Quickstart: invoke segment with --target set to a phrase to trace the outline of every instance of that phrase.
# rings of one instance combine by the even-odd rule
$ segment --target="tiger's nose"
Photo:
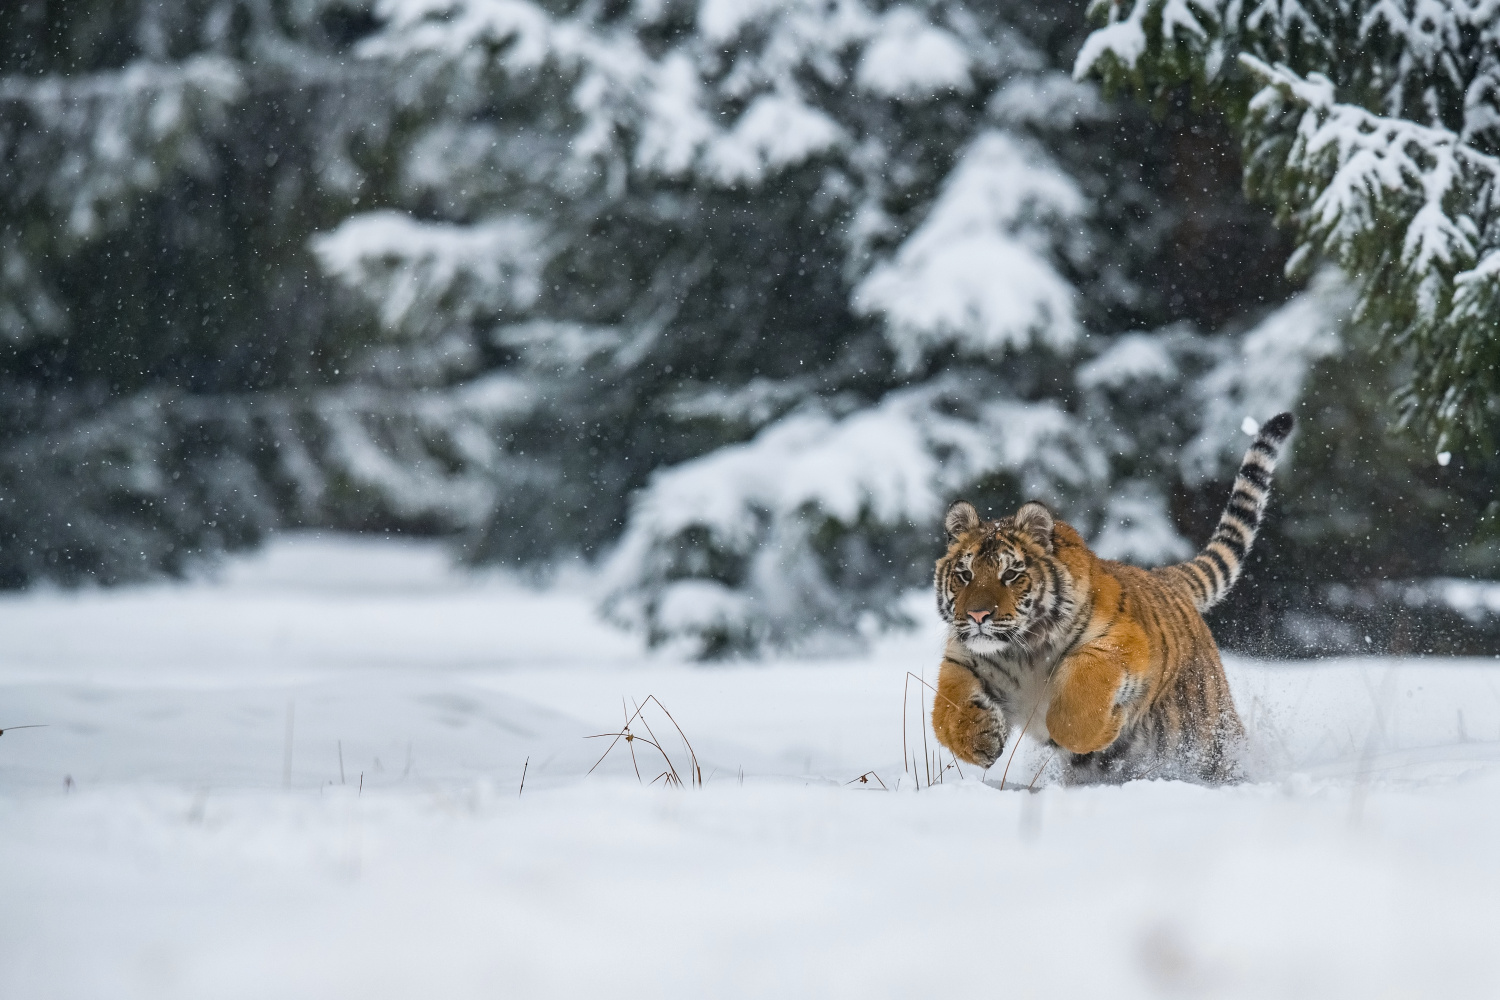
[[[983,624],[984,620],[992,615],[992,610],[983,610],[981,611],[969,611],[968,615],[974,620],[976,624]]]

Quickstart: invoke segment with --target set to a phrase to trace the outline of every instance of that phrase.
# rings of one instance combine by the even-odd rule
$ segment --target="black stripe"
[[[1206,573],[1201,576],[1193,571],[1193,565],[1190,561],[1181,568],[1183,573],[1188,575],[1188,589],[1193,592],[1193,604],[1201,604],[1213,596],[1208,588],[1209,581],[1202,578],[1209,575]]]
[[[1176,601],[1166,602],[1166,610],[1182,636],[1186,641],[1191,642],[1193,634],[1192,625],[1192,618],[1196,616],[1196,607],[1191,612]]]
[[[1250,447],[1249,451],[1259,453],[1269,458],[1274,463],[1279,453],[1279,448],[1275,447],[1272,443],[1262,439],[1257,439]]]
[[[973,664],[965,663],[945,657],[949,662],[954,662],[968,671],[979,683],[985,694],[993,700],[999,700],[998,693],[990,683],[988,678]],[[999,667],[1004,672],[1004,668],[997,663],[989,661],[991,666]],[[981,655],[972,653],[968,654],[977,660]],[[1012,683],[1016,683],[1012,676]],[[1008,677],[1012,675],[1006,672]]]
[[[1174,602],[1168,601],[1162,602],[1148,601],[1143,603],[1143,609],[1151,621],[1152,630],[1160,639],[1164,661],[1169,664],[1173,658],[1173,651],[1170,630],[1163,627],[1161,616],[1156,605],[1160,603],[1169,606]]]
[[[992,701],[1004,707],[1007,702],[1004,694],[995,689],[988,679],[972,669],[971,670],[986,696]]]
[[[1000,661],[996,660],[986,660],[990,665],[1004,675],[1014,687],[1019,687],[1019,682],[1015,674]]]
[[[1274,416],[1261,426],[1261,436],[1279,442],[1283,441],[1289,436],[1295,425],[1295,419],[1290,412],[1284,412]]]
[[[1090,606],[1087,613],[1079,615],[1075,622],[1073,634],[1067,646],[1057,658],[1054,664],[1061,664],[1071,655],[1088,630],[1088,625],[1092,618],[1093,603],[1090,596]]]
[[[1252,502],[1243,499],[1237,494],[1230,501],[1226,508],[1225,513],[1234,515],[1244,521],[1253,532],[1258,525],[1260,520],[1261,512],[1258,506]]]
[[[1200,553],[1195,562],[1212,583],[1206,599],[1216,603],[1228,589],[1228,582],[1227,575],[1223,573],[1215,561],[1210,559],[1206,553]]]
[[[1247,545],[1253,542],[1256,533],[1254,527],[1246,522],[1240,515],[1227,510],[1221,517],[1216,533],[1220,532],[1231,533],[1236,537],[1244,541]]]
[[[1199,590],[1195,575],[1184,564],[1172,567],[1178,571],[1178,575],[1186,585],[1191,599],[1196,604],[1199,598],[1198,590]]]
[[[1220,593],[1227,591],[1233,582],[1234,574],[1221,555],[1214,550],[1206,549],[1200,556],[1210,561],[1216,568],[1222,572],[1223,584]]]
[[[1231,506],[1238,502],[1243,504],[1253,510],[1258,510],[1260,505],[1260,500],[1248,490],[1242,487],[1236,486],[1231,496],[1229,503]]]
[[[1048,593],[1052,598],[1052,606],[1047,615],[1050,621],[1055,621],[1058,616],[1063,605],[1063,594],[1059,575],[1050,560],[1043,560],[1042,564],[1048,577]]]
[[[1240,467],[1239,476],[1262,490],[1267,489],[1271,480],[1270,473],[1258,466],[1246,463]]]
[[[1236,559],[1243,560],[1248,552],[1248,545],[1236,534],[1219,531],[1221,532],[1216,532],[1209,544],[1216,542],[1223,545],[1231,550]]]

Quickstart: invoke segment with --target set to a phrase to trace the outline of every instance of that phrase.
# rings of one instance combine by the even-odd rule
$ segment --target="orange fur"
[[[987,766],[995,761],[1014,727],[1037,717],[1028,731],[1063,750],[1070,779],[1118,781],[1149,774],[1219,782],[1237,774],[1236,748],[1243,736],[1216,644],[1200,612],[1224,596],[1237,578],[1264,509],[1276,459],[1293,423],[1285,413],[1270,421],[1249,450],[1218,528],[1203,552],[1187,563],[1147,570],[1099,558],[1071,525],[1057,521],[1041,503],[1027,503],[1012,517],[985,523],[969,503],[955,502],[945,521],[951,544],[936,569],[938,605],[950,628],[932,719],[939,740],[960,759]]]
[[[1048,674],[1029,705],[1023,691],[1008,699],[1003,691],[985,694],[985,657],[952,642],[942,667],[932,721],[939,740],[962,760],[987,766],[999,757],[1005,726],[996,721],[997,706],[1014,724],[1042,705],[1044,728],[1033,723],[1033,733],[1080,757],[1113,748],[1123,734],[1149,719],[1152,743],[1136,770],[1161,766],[1160,753],[1196,759],[1202,766],[1188,770],[1202,778],[1224,777],[1226,744],[1242,734],[1217,649],[1188,589],[1179,580],[1098,558],[1070,525],[1058,521],[1052,528],[1052,553],[1028,537],[998,531],[1002,544],[1033,566],[1050,561],[1059,581],[1066,581],[1075,612],[1065,624],[1068,639],[1047,664],[1001,658],[994,681],[1007,664],[1012,674],[1040,667]],[[1019,605],[1018,587],[1003,587],[995,574],[981,573],[956,593],[957,618],[979,608],[1009,611]],[[956,540],[946,560],[997,537],[993,525]]]
[[[1000,755],[1004,745],[1004,731],[990,711],[974,703],[974,699],[981,694],[979,681],[974,674],[956,663],[945,659],[940,668],[932,716],[934,730],[940,742],[951,749],[960,760],[986,768]]]

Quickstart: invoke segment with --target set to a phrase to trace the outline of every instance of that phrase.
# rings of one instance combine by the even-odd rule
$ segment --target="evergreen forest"
[[[1492,652],[1500,620],[1480,589],[1500,568],[1500,4],[1409,0],[996,0],[11,0],[0,9],[0,586],[109,585],[192,573],[277,532],[309,528],[443,537],[463,563],[507,566],[539,579],[579,561],[606,583],[599,615],[696,658],[848,650],[931,609],[908,598],[927,585],[947,504],[961,495],[994,517],[1041,498],[1109,557],[1151,566],[1188,557],[1210,534],[1255,421],[1291,408],[1301,423],[1245,579],[1209,621],[1226,648],[1259,655]]]

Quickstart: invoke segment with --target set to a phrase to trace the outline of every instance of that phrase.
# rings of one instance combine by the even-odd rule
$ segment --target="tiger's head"
[[[1054,518],[1046,506],[1035,501],[1024,504],[1014,516],[984,523],[971,503],[960,500],[951,505],[944,520],[949,549],[936,563],[935,582],[938,610],[949,626],[949,635],[977,653],[1019,652],[1050,632],[1067,602],[1068,573],[1054,557]]]

